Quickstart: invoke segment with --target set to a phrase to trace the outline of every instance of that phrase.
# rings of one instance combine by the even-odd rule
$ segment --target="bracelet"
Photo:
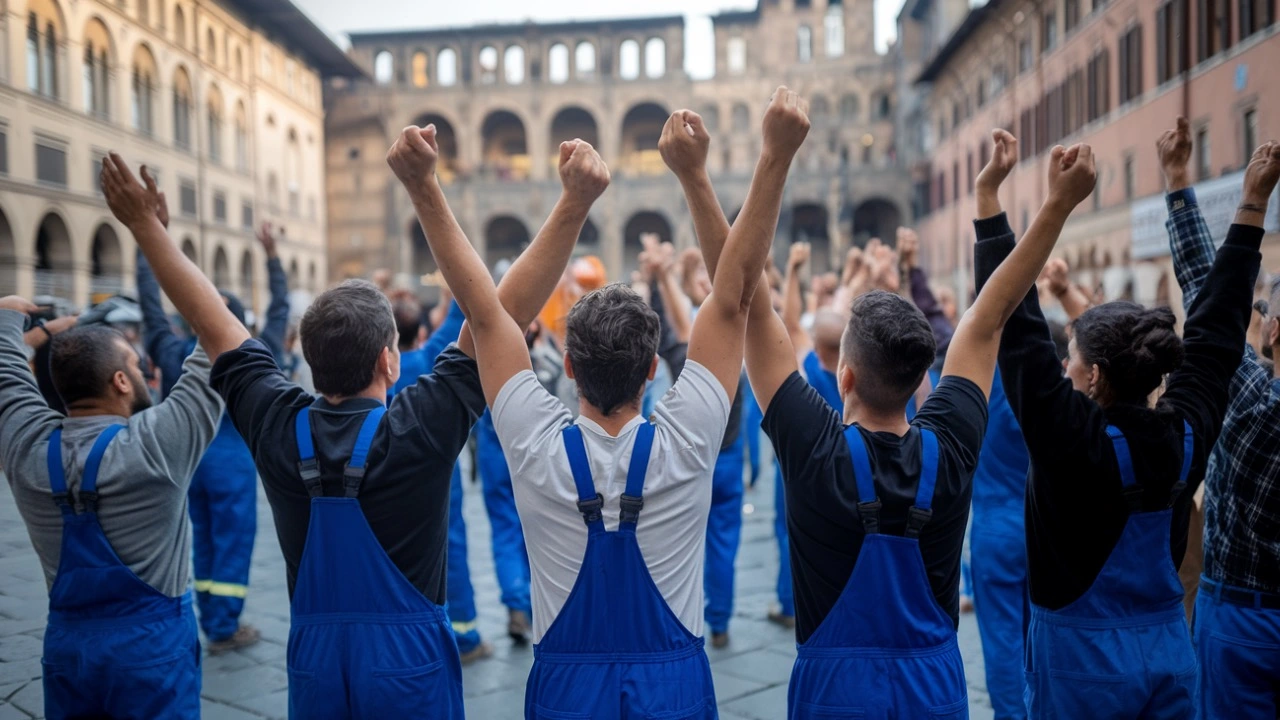
[[[1243,203],[1238,206],[1238,210],[1253,212],[1266,215],[1265,214],[1267,210],[1267,205],[1259,205],[1248,203]]]
[[[48,340],[52,340],[53,336],[51,332],[46,328],[44,320],[37,320],[35,323],[35,327],[36,327],[43,331],[46,335]]]

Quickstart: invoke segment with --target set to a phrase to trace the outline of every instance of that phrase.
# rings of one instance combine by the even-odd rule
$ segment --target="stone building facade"
[[[53,295],[83,305],[94,297],[133,286],[134,246],[126,230],[110,216],[97,185],[101,158],[110,149],[154,169],[171,208],[171,235],[220,287],[241,294],[248,307],[266,310],[264,257],[253,238],[253,223],[267,218],[288,229],[278,249],[295,288],[318,289],[326,279],[323,90],[325,77],[359,75],[361,71],[287,0],[0,0],[0,294]]]
[[[595,144],[613,173],[612,187],[596,206],[579,242],[579,252],[600,255],[612,279],[624,279],[636,264],[640,234],[653,231],[683,247],[694,245],[692,223],[679,186],[658,157],[657,142],[664,122],[672,111],[686,107],[702,114],[713,136],[709,165],[724,211],[732,219],[743,202],[760,144],[760,121],[772,90],[781,83],[800,90],[811,102],[812,131],[793,169],[785,198],[776,254],[785,256],[787,240],[813,241],[817,266],[830,268],[850,241],[889,234],[910,215],[910,183],[894,162],[894,81],[888,60],[873,50],[873,0],[762,0],[756,10],[715,15],[715,76],[707,80],[692,80],[684,71],[684,20],[680,17],[485,26],[352,34],[351,56],[373,79],[329,86],[327,167],[331,279],[366,276],[378,267],[394,268],[413,278],[435,269],[410,203],[383,160],[389,144],[405,125],[436,123],[444,157],[441,177],[460,224],[491,266],[515,256],[537,231],[560,191],[554,160],[559,142],[577,137]]]

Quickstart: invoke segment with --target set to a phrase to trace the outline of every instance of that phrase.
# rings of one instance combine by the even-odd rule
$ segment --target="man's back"
[[[644,507],[635,532],[649,572],[672,611],[694,636],[702,635],[702,571],[706,521],[711,499],[711,475],[729,416],[730,402],[716,378],[695,362],[690,362],[673,388],[656,407],[653,417],[656,430],[644,487]],[[562,434],[573,421],[568,409],[541,386],[532,370],[515,375],[503,388],[493,409],[494,424],[512,471],[515,496],[526,535],[532,572],[534,641],[539,642],[563,606],[576,581],[587,545],[587,530],[577,506],[578,498]],[[596,488],[604,499],[603,513],[606,530],[616,530],[619,520],[619,498],[623,492],[637,429],[647,420],[637,415],[615,438],[584,416],[578,419]]]
[[[821,396],[796,373],[778,389],[762,423],[776,450],[785,482],[797,613],[797,641],[804,643],[831,611],[851,576],[865,535],[856,504],[869,499],[858,496],[844,424]],[[937,433],[940,457],[932,517],[919,537],[921,552],[936,601],[953,619],[957,618],[959,565],[972,488],[972,479],[986,423],[986,402],[980,389],[960,377],[944,378],[916,417],[906,435],[862,431],[875,477],[875,489],[881,502],[880,529],[884,534],[901,536],[906,528],[907,509],[914,504],[921,466],[920,428],[928,428]]]
[[[444,604],[446,532],[451,469],[484,403],[474,362],[455,347],[442,354],[433,373],[423,376],[393,399],[373,438],[360,497],[361,508],[379,544],[406,578],[434,604]],[[310,517],[310,500],[299,474],[294,421],[299,410],[310,406],[312,432],[325,495],[342,497],[342,474],[365,416],[381,402],[367,398],[353,398],[336,405],[317,399],[285,379],[262,343],[250,340],[219,358],[210,383],[229,401],[228,409],[251,449],[272,507],[292,593],[305,544]]]

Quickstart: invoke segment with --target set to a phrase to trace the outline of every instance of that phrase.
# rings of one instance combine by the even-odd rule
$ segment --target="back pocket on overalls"
[[[867,717],[867,711],[861,708],[829,706],[812,703],[799,702],[796,707],[796,711],[792,720],[831,720],[835,719],[860,720]]]
[[[370,709],[374,713],[383,715],[388,719],[393,718],[438,717],[443,716],[442,710],[452,707],[453,702],[448,679],[442,671],[444,667],[444,660],[438,660],[424,665],[406,668],[384,668],[372,667],[367,681],[371,690],[367,693],[359,693],[362,697],[361,707]]]
[[[669,711],[651,712],[644,716],[645,720],[709,720],[716,717],[714,700],[705,697],[703,700],[687,708]]]
[[[966,720],[969,716],[969,706],[967,697],[955,702],[941,706],[930,707],[928,717],[932,720]]]
[[[530,707],[531,713],[526,720],[591,720],[590,714],[581,712],[555,710],[535,704]]]

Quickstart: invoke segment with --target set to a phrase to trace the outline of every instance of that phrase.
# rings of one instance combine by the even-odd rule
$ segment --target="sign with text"
[[[1241,199],[1243,176],[1243,170],[1228,175],[1193,185],[1201,212],[1217,247],[1223,243]],[[1164,195],[1158,195],[1135,201],[1131,207],[1131,255],[1134,260],[1140,260],[1169,255],[1169,242],[1165,224],[1169,214]],[[1267,232],[1280,232],[1280,202],[1273,198],[1269,204],[1264,226]]]

